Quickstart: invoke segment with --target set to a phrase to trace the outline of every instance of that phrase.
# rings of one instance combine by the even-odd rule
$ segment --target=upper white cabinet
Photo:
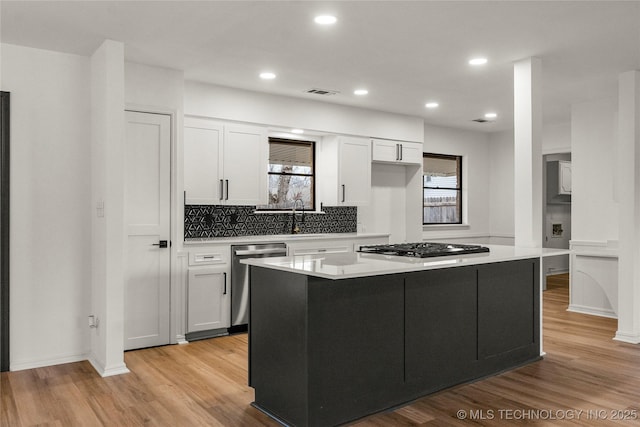
[[[572,190],[572,186],[571,179],[572,175],[571,168],[571,161],[559,161],[558,164],[559,172],[558,170],[559,177],[558,194],[571,194]]]
[[[371,183],[371,155],[370,140],[366,138],[339,136],[329,136],[322,139],[321,149],[317,151],[318,163],[317,173],[321,190],[320,202],[326,205],[345,206],[359,206],[368,205],[370,201]]]
[[[547,172],[547,203],[554,204],[563,204],[571,202],[571,193],[572,189],[571,176],[571,161],[561,160],[554,160],[546,162]]]
[[[372,139],[372,161],[375,162],[387,163],[404,164],[421,165],[422,163],[423,147],[421,143],[398,141],[375,139]]]
[[[268,137],[266,127],[220,123],[206,119],[185,117],[184,134],[184,176],[185,204],[216,204],[255,205],[266,204],[267,198]]]

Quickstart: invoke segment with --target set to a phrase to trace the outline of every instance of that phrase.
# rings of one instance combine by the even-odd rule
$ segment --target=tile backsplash
[[[290,234],[292,227],[292,213],[255,213],[256,206],[200,205],[185,205],[184,234],[185,239],[265,235]],[[300,229],[300,233],[348,233],[357,231],[357,207],[331,207],[325,206],[322,213],[305,212],[303,222],[301,218],[302,211],[296,211],[296,223]]]

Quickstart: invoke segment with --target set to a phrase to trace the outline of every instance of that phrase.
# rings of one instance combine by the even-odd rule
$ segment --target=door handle
[[[154,246],[159,246],[159,248],[167,248],[168,246],[168,241],[166,240],[161,240],[157,243],[151,244]]]
[[[399,160],[403,161],[403,145],[401,144],[399,144],[400,152]]]
[[[226,189],[225,200],[228,200],[229,198],[229,180],[227,179],[226,178],[225,183]]]
[[[345,188],[345,186],[343,183],[342,188],[342,202],[345,202],[345,196],[346,198],[345,194],[346,192]]]
[[[223,179],[220,179],[220,187],[219,196],[219,200],[223,200],[224,196],[224,190],[223,183]]]
[[[396,161],[400,160],[400,144],[396,144]]]

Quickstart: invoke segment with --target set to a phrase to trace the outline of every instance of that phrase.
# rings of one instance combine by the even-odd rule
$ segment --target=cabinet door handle
[[[396,144],[396,159],[395,159],[396,161],[400,160],[400,145],[398,144]]]
[[[400,152],[399,160],[403,160],[403,145],[401,144],[399,144],[399,148],[400,148],[399,152]]]
[[[228,200],[229,198],[229,181],[227,178],[225,181],[226,192],[225,190],[225,200]]]
[[[343,183],[342,188],[342,200],[340,201],[345,202],[345,198],[346,198],[345,194],[346,194],[345,186]]]
[[[224,196],[224,190],[223,183],[223,179],[220,179],[219,198],[219,200],[223,200]]]
[[[224,277],[224,286],[223,295],[226,295],[227,293],[227,273],[225,272],[223,273]]]

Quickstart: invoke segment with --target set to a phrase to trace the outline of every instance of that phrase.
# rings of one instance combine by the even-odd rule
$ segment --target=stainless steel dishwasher
[[[229,333],[247,331],[248,317],[249,271],[249,266],[240,263],[241,259],[285,256],[287,255],[286,243],[269,243],[267,244],[237,245],[231,246],[231,311],[231,326],[229,329]]]

